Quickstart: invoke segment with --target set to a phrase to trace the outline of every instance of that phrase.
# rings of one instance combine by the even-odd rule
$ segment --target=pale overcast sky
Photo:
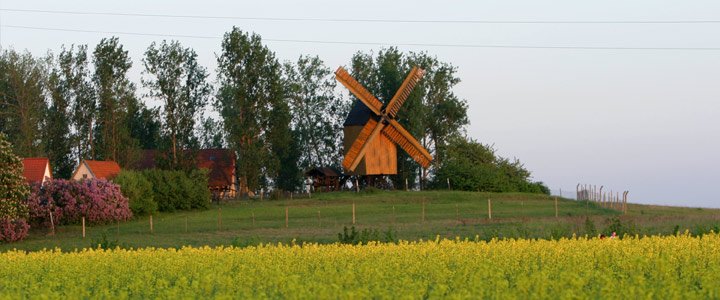
[[[520,158],[536,179],[547,183],[553,190],[574,191],[576,183],[598,184],[617,191],[630,190],[630,201],[688,206],[720,207],[720,160],[716,157],[720,152],[720,50],[646,50],[543,49],[414,46],[398,46],[403,51],[425,51],[458,67],[462,82],[455,91],[470,104],[468,135],[482,142],[495,145],[501,155]],[[233,26],[260,34],[281,60],[295,60],[300,54],[319,55],[331,69],[348,63],[354,52],[382,49],[381,45],[303,43],[271,40],[341,41],[387,45],[428,44],[656,48],[661,47],[720,48],[720,22],[656,24],[648,23],[563,24],[401,23],[286,21],[238,19],[181,18],[35,13],[7,10],[12,9],[261,18],[521,21],[720,21],[720,1],[674,1],[519,1],[251,1],[3,1],[0,5],[0,42],[3,48],[26,49],[37,55],[58,51],[62,44],[89,44],[90,49],[102,38],[114,34],[47,30],[55,29],[196,36],[175,38],[196,50],[202,64],[214,71],[221,36]],[[164,37],[118,34],[121,41],[134,59],[133,80],[139,84],[142,53],[152,41],[160,41]]]

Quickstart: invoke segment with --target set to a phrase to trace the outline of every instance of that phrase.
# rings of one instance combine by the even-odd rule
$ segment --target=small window
[[[87,179],[87,175],[89,174],[83,174],[83,179]]]

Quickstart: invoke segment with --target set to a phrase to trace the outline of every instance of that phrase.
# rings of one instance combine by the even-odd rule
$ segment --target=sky
[[[0,45],[5,49],[27,50],[37,55],[60,51],[61,45],[88,44],[91,49],[104,37],[116,35],[135,61],[130,75],[133,82],[140,82],[142,52],[154,41],[173,38],[197,51],[200,63],[214,72],[222,35],[234,26],[259,34],[281,61],[294,61],[301,55],[318,55],[330,68],[348,64],[353,54],[395,46],[404,51],[424,51],[456,66],[461,81],[454,92],[469,103],[467,136],[495,147],[501,156],[520,159],[533,174],[533,179],[545,182],[555,193],[574,194],[577,183],[605,186],[605,190],[629,191],[629,202],[685,206],[720,207],[720,158],[720,50],[595,49],[527,48],[522,47],[678,48],[720,48],[720,1],[659,0],[617,1],[539,1],[525,0],[479,1],[86,1],[0,1],[0,7]],[[151,17],[20,12],[12,9],[217,17],[211,18]],[[349,20],[383,20],[501,21],[507,23],[397,22],[349,22]],[[598,21],[602,23],[516,23],[520,21]],[[717,21],[690,23],[650,23],[646,21]],[[270,20],[269,19],[332,19],[344,21]],[[522,46],[518,48],[485,48],[481,45]],[[322,43],[306,41],[352,42],[348,43]],[[645,22],[641,23],[611,23],[616,21]]]

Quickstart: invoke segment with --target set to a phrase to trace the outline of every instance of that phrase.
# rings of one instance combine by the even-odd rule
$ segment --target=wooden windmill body
[[[347,175],[392,175],[397,174],[397,146],[399,146],[423,167],[427,168],[432,160],[432,156],[415,138],[396,121],[395,117],[415,85],[423,75],[424,71],[416,67],[412,69],[410,73],[392,99],[385,105],[362,86],[346,71],[341,67],[335,72],[337,80],[350,90],[358,99],[355,103],[344,124],[344,143],[345,155],[343,164]]]

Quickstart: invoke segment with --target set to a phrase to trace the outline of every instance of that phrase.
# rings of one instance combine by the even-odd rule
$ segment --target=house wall
[[[78,168],[74,174],[72,179],[78,181],[84,179],[90,179],[94,178],[92,174],[85,163],[82,163]]]
[[[49,163],[47,165],[46,163],[45,171],[43,177],[42,184],[44,184],[47,180],[52,179],[52,176]]]

